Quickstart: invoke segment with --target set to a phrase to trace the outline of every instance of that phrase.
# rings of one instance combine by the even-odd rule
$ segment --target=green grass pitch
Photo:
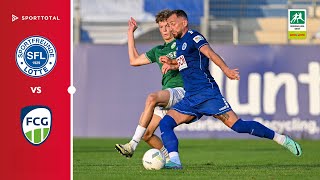
[[[144,141],[140,143],[134,155],[131,159],[127,159],[119,154],[114,148],[115,143],[125,143],[129,139],[83,139],[75,138],[73,148],[73,180],[90,179],[153,179],[184,179],[258,179],[320,179],[320,141],[304,140],[299,140],[304,154],[300,157],[296,157],[281,146],[272,141],[261,139],[243,140],[209,139],[181,139],[179,146],[180,156],[184,170],[168,170],[150,171],[143,169],[142,160],[143,153],[150,148]]]

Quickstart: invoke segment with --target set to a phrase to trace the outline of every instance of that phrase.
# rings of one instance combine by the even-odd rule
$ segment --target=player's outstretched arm
[[[139,54],[135,46],[134,33],[134,31],[138,28],[135,19],[131,17],[129,21],[128,22],[128,51],[130,63],[131,66],[138,66],[143,65],[151,63],[150,62],[145,55],[146,54]]]
[[[237,68],[235,69],[230,69],[219,55],[215,53],[209,45],[205,45],[200,48],[201,53],[202,53],[215,63],[225,74],[229,79],[234,80],[239,80],[240,78],[239,73]]]

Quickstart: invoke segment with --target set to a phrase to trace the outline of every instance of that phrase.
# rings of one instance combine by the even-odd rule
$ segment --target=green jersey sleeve
[[[151,63],[157,62],[156,61],[156,51],[157,47],[158,46],[154,47],[150,50],[145,53],[146,56]]]

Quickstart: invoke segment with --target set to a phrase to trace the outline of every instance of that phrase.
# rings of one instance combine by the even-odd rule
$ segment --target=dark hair
[[[169,15],[171,12],[171,10],[167,9],[165,9],[161,11],[155,16],[156,20],[155,18],[156,23],[163,22],[161,21],[166,21],[169,16]]]
[[[180,9],[177,10],[174,10],[170,12],[168,17],[169,17],[174,14],[176,14],[177,17],[183,17],[188,20],[187,14],[185,13],[186,12]]]

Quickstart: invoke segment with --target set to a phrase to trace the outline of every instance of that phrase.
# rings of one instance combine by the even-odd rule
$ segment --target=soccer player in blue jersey
[[[236,115],[229,104],[221,94],[218,86],[213,77],[211,76],[208,68],[209,64],[209,59],[213,61],[224,73],[229,79],[236,80],[240,79],[238,69],[230,69],[219,55],[214,52],[204,37],[196,31],[188,29],[188,21],[187,14],[182,10],[174,10],[169,15],[168,21],[172,33],[176,40],[177,51],[176,54],[178,65],[174,68],[178,68],[184,82],[185,93],[185,97],[179,102],[172,107],[160,122],[161,137],[165,147],[169,151],[170,161],[165,166],[165,168],[172,169],[182,169],[178,151],[178,140],[173,130],[177,125],[184,123],[191,123],[205,115],[214,117],[220,120],[227,126],[236,132],[241,133],[247,133],[256,136],[273,140],[286,148],[297,156],[301,156],[302,152],[299,144],[287,136],[279,134],[261,124],[255,121],[249,121],[243,120]]]

